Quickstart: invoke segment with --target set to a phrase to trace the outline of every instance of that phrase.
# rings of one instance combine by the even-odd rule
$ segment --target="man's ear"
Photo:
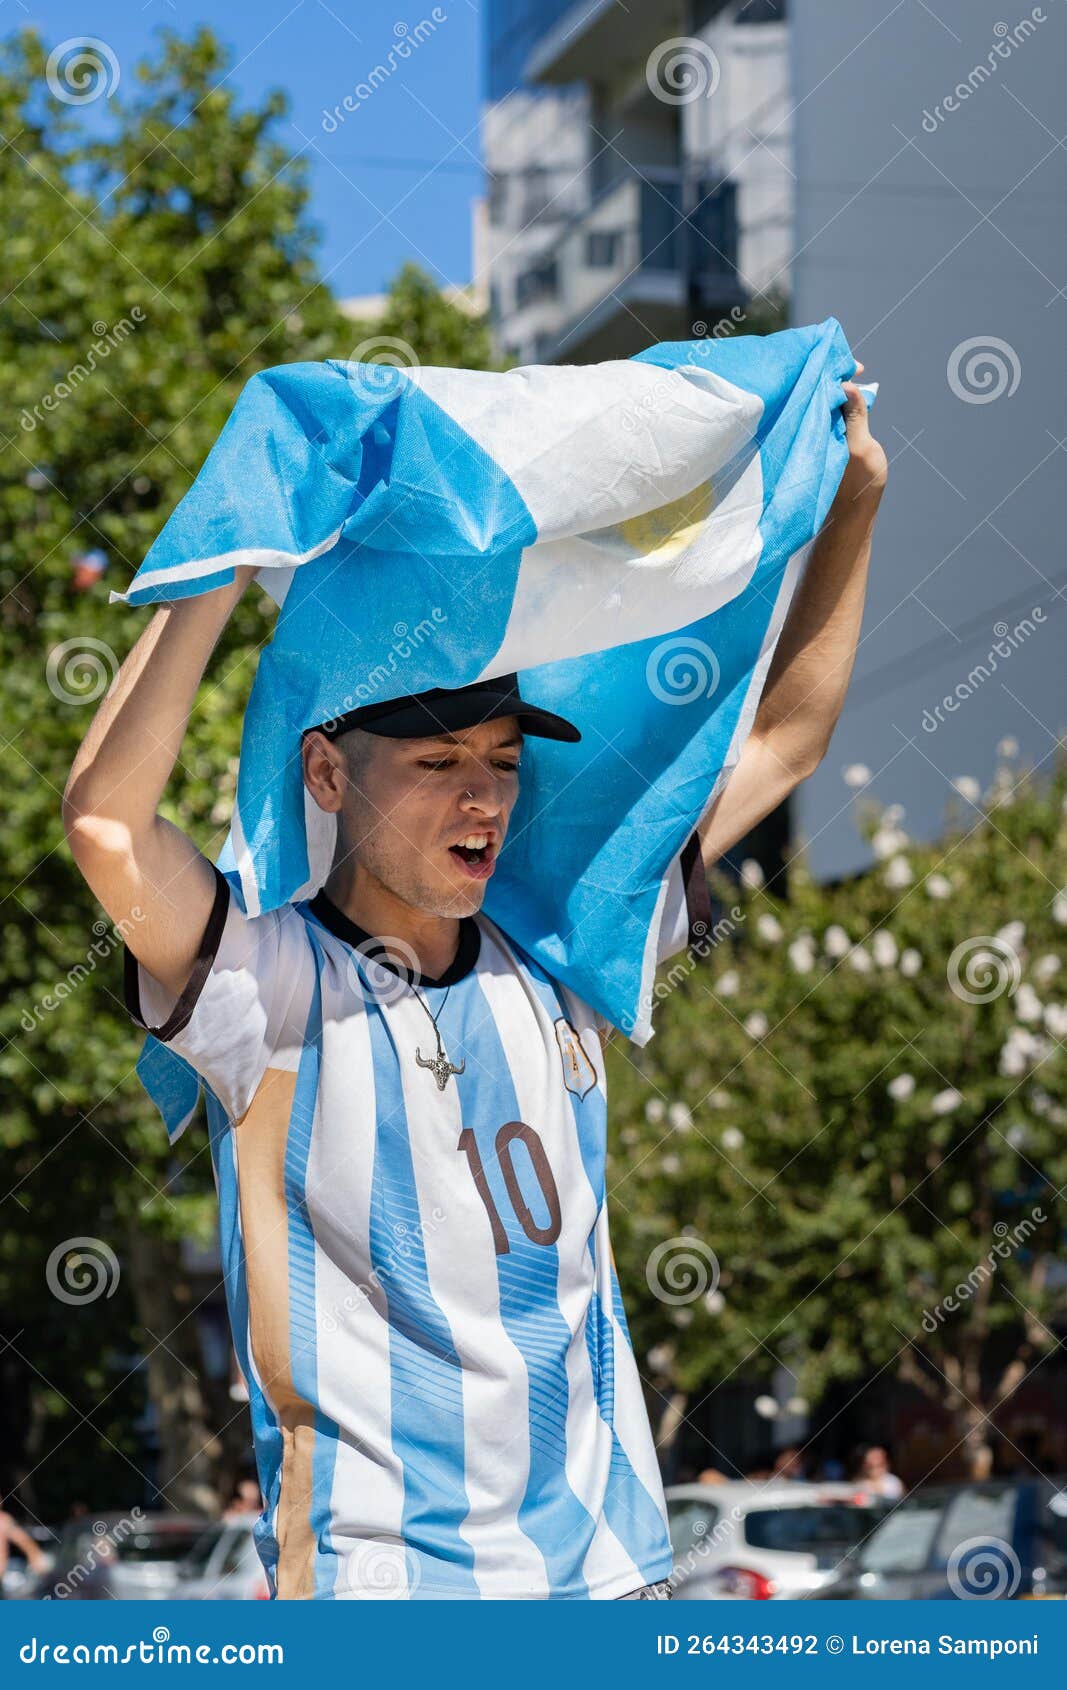
[[[320,809],[327,813],[338,813],[342,807],[344,795],[349,779],[345,755],[337,743],[317,730],[308,730],[302,735],[301,753],[304,784]]]

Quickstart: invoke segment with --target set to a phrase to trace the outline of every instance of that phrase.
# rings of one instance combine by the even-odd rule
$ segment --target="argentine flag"
[[[132,605],[180,599],[230,582],[236,565],[249,565],[280,608],[273,639],[262,655],[245,717],[232,828],[219,863],[250,915],[314,893],[329,871],[335,825],[304,792],[299,755],[301,730],[366,703],[517,671],[523,696],[574,721],[583,735],[577,746],[533,738],[524,749],[522,790],[485,904],[486,913],[550,972],[641,1045],[651,1034],[651,984],[670,875],[689,836],[737,763],[797,580],[847,464],[843,386],[857,366],[838,321],[775,333],[654,345],[634,358],[588,366],[525,366],[500,374],[448,368],[398,368],[330,360],[271,367],[251,377],[195,482],[162,529],[122,600]],[[139,1071],[158,1101],[179,1058],[149,1038]],[[185,1113],[192,1070],[166,1114]]]

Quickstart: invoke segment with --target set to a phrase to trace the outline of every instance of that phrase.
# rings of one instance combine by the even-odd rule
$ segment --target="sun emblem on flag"
[[[554,1023],[556,1038],[561,1054],[564,1083],[568,1089],[582,1100],[597,1084],[597,1073],[585,1051],[577,1032],[566,1018],[560,1016]]]
[[[673,563],[691,548],[704,532],[715,505],[715,492],[712,482],[708,480],[666,504],[622,520],[590,537],[606,547],[622,562],[657,565]]]

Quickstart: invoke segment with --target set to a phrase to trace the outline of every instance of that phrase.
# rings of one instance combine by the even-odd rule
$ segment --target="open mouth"
[[[478,879],[488,877],[493,871],[495,855],[495,845],[487,834],[472,834],[449,848],[450,854],[470,877]]]

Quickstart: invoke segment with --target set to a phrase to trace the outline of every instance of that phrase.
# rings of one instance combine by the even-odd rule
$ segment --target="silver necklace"
[[[439,1017],[443,1014],[451,989],[451,985],[447,988],[438,1012],[435,1016],[413,983],[409,981],[412,992],[430,1020],[434,1030],[437,1048],[435,1056],[427,1059],[416,1046],[416,1064],[433,1072],[439,1091],[444,1091],[449,1078],[454,1075],[459,1075],[465,1072],[465,1058],[458,1066],[451,1063],[445,1053],[438,1024]]]

